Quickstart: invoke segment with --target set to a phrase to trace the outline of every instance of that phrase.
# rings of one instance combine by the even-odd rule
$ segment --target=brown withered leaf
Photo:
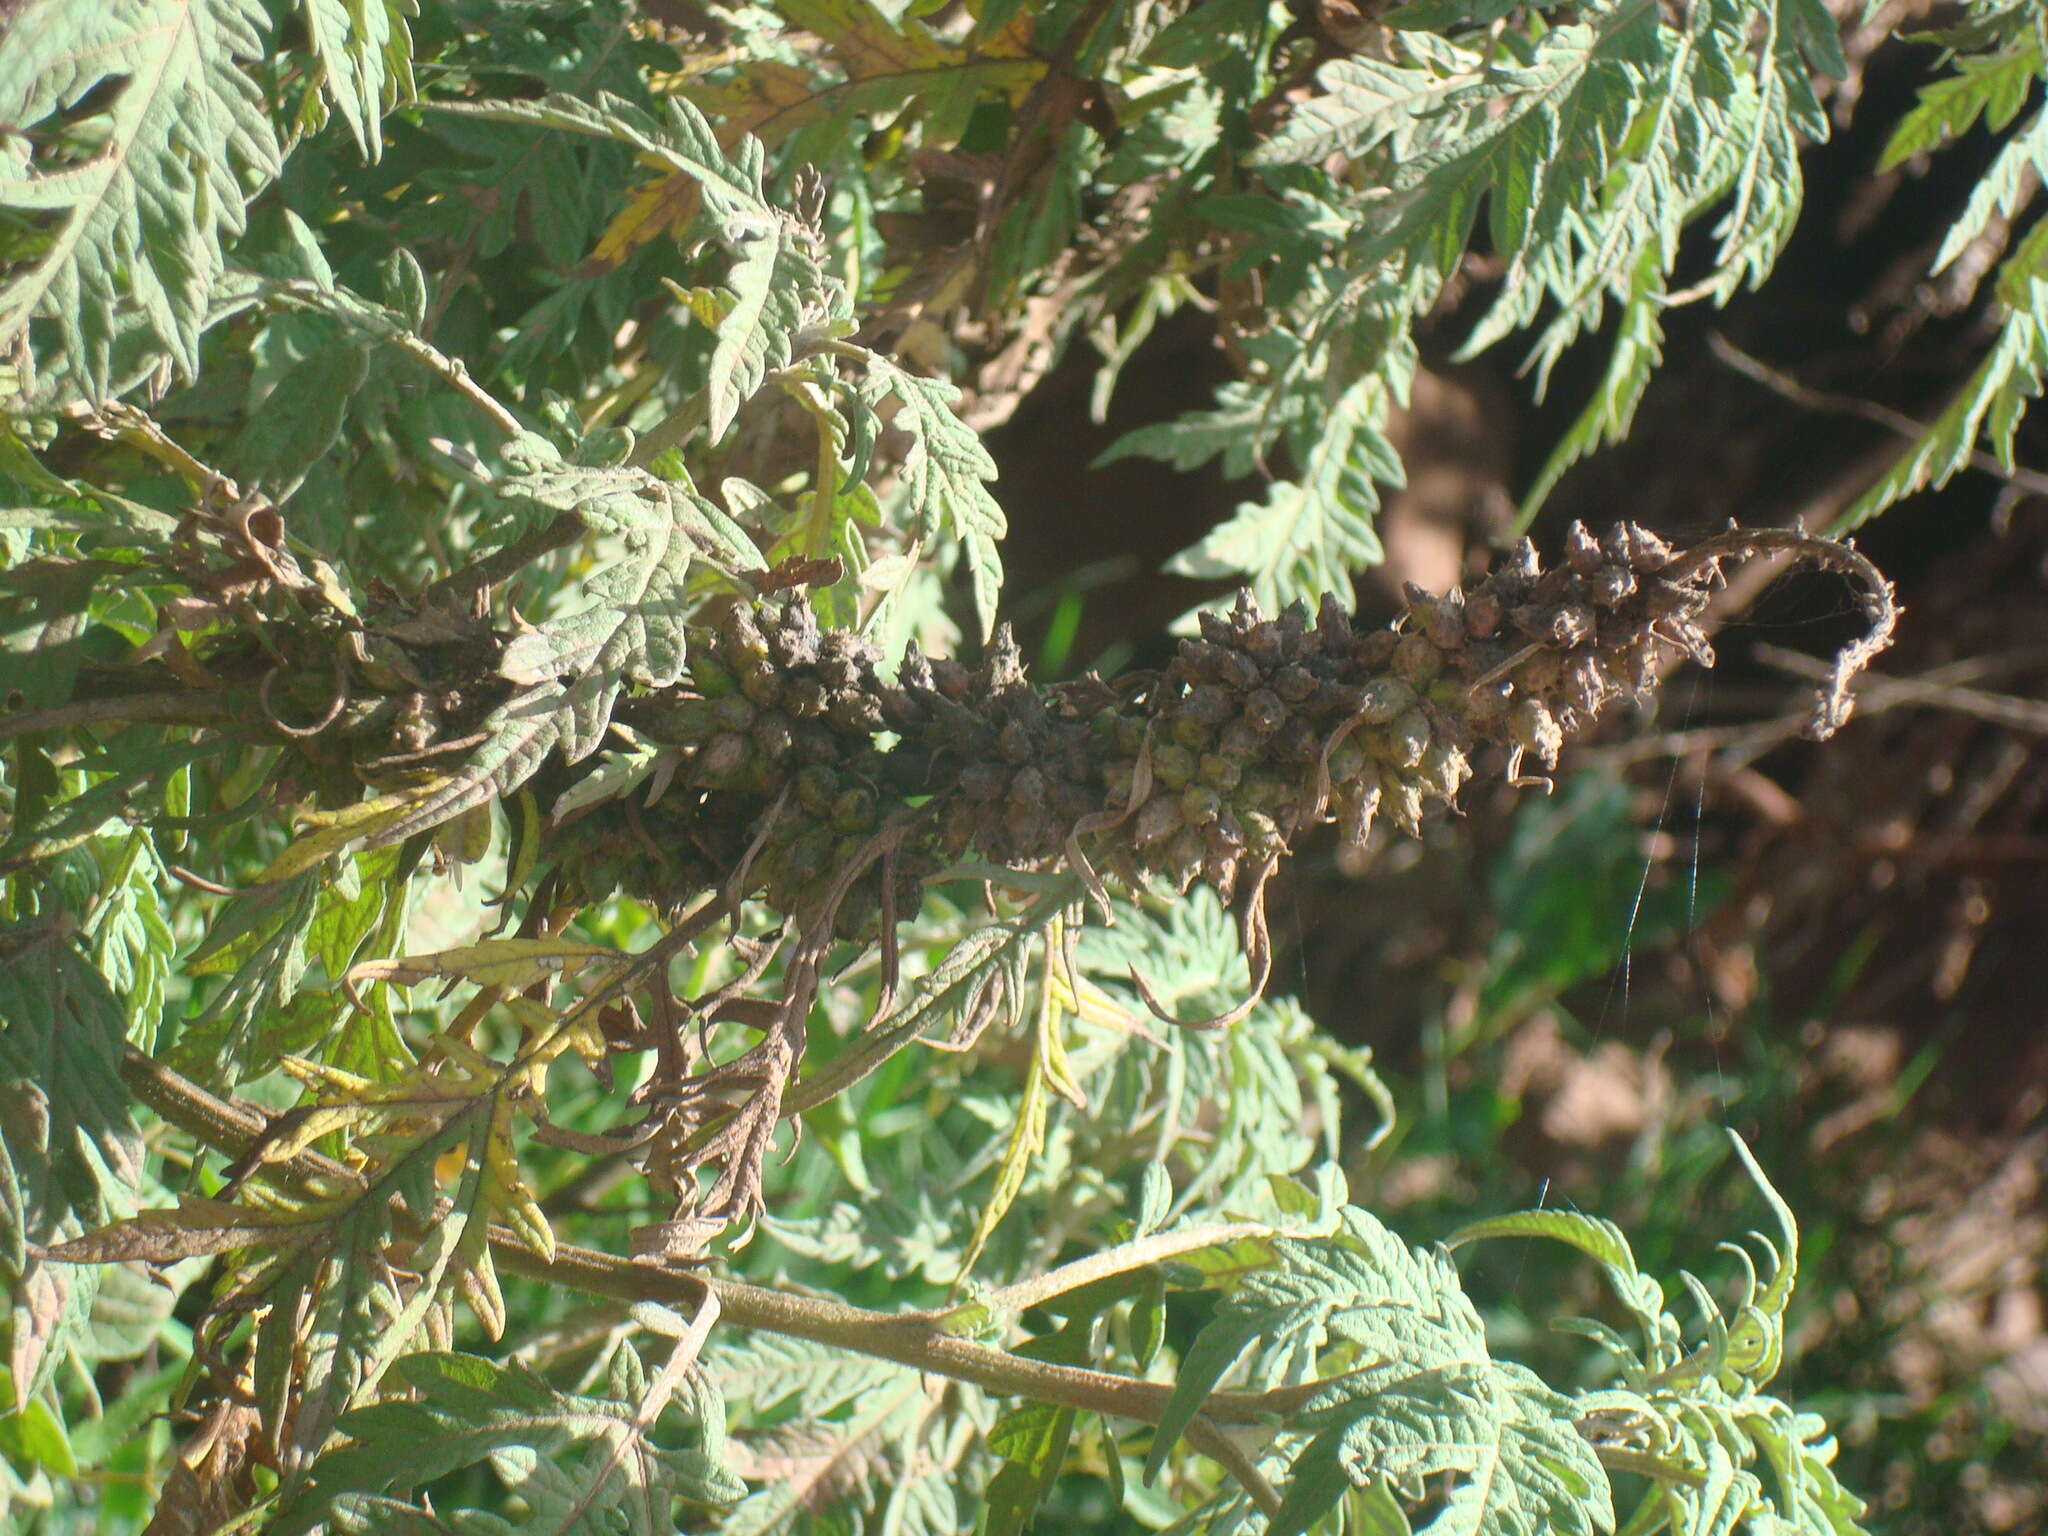
[[[802,587],[830,587],[839,581],[843,573],[843,565],[837,557],[807,558],[791,556],[752,577],[753,584],[761,595]]]
[[[143,1536],[210,1536],[246,1508],[254,1495],[254,1451],[260,1447],[260,1416],[255,1407],[226,1398],[217,1399],[183,1447]]]
[[[713,120],[720,145],[728,148],[749,134],[771,147],[801,129],[841,113],[889,113],[909,103],[929,116],[942,101],[955,104],[946,116],[964,125],[967,113],[959,107],[996,92],[1017,99],[1044,76],[1047,64],[1029,52],[1034,22],[1027,8],[973,51],[954,46],[915,18],[896,22],[868,0],[789,0],[778,12],[794,28],[810,33],[846,78],[825,84],[799,65],[757,60],[725,82],[680,81],[673,89]],[[701,207],[701,188],[691,174],[647,161],[662,174],[636,188],[579,272],[589,277],[614,268],[641,245],[665,234],[680,235]]]
[[[65,1264],[98,1264],[134,1261],[161,1265],[246,1247],[295,1243],[328,1227],[335,1213],[324,1203],[287,1210],[269,1210],[186,1195],[177,1207],[146,1211],[45,1249],[46,1259]]]

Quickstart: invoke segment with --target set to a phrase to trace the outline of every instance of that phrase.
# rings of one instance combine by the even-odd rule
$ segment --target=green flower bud
[[[1113,805],[1120,806],[1128,803],[1134,776],[1134,763],[1119,761],[1104,765],[1100,772],[1108,801]]]
[[[1374,726],[1390,722],[1413,708],[1418,698],[1412,687],[1396,678],[1382,677],[1373,680],[1358,688],[1345,690],[1345,702],[1349,707],[1347,712],[1359,716],[1361,725]]]
[[[815,763],[799,772],[794,781],[795,798],[802,809],[812,816],[822,819],[830,817],[840,790],[838,776],[830,767]]]
[[[783,689],[783,674],[767,660],[753,660],[743,664],[739,678],[739,688],[748,700],[765,708],[775,707],[780,701]]]
[[[735,673],[723,660],[708,651],[700,650],[691,655],[689,665],[690,678],[697,691],[707,697],[718,697],[735,691],[739,685]]]
[[[1357,779],[1365,767],[1365,754],[1355,732],[1330,753],[1327,772],[1333,784],[1341,784]]]
[[[1417,763],[1430,743],[1432,733],[1429,719],[1423,711],[1418,709],[1409,711],[1392,724],[1386,731],[1387,760],[1398,767],[1407,768]]]
[[[1175,744],[1155,745],[1151,757],[1152,774],[1157,781],[1176,791],[1184,787],[1194,778],[1197,764],[1194,754],[1184,747]]]
[[[1246,811],[1264,812],[1288,803],[1295,793],[1295,786],[1288,778],[1269,770],[1254,770],[1245,773],[1235,798],[1237,804]]]
[[[1262,859],[1281,850],[1284,844],[1277,824],[1271,816],[1256,810],[1240,810],[1239,818],[1243,825],[1246,849],[1256,859]]]
[[[729,732],[721,732],[711,737],[699,753],[696,764],[698,776],[708,782],[716,783],[729,779],[744,769],[751,755],[751,746],[746,737]]]
[[[1238,786],[1242,776],[1242,764],[1215,752],[1207,752],[1201,755],[1198,766],[1198,775],[1201,782],[1219,790],[1228,791]]]
[[[870,832],[875,825],[877,804],[874,792],[863,786],[855,786],[842,791],[833,801],[831,812],[832,824],[837,830],[848,833]]]
[[[1393,655],[1392,665],[1396,676],[1414,687],[1425,685],[1436,676],[1443,666],[1443,655],[1427,636],[1417,631],[1400,636]]]
[[[731,609],[721,633],[721,640],[728,659],[737,667],[748,662],[768,659],[770,651],[753,611],[744,604]]]

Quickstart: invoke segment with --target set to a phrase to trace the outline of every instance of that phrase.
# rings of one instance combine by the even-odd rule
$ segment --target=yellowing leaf
[[[772,60],[759,60],[727,81],[715,85],[693,84],[683,87],[682,93],[714,119],[721,142],[730,143],[744,133],[754,133],[770,144],[824,113],[824,100],[807,72],[797,66]]]
[[[1043,1062],[1035,1060],[1025,1086],[1017,1117],[998,1168],[996,1181],[963,1258],[957,1283],[964,1282],[997,1226],[1016,1200],[1035,1158],[1044,1148],[1049,1096]]]
[[[494,1109],[485,1149],[487,1202],[525,1246],[551,1262],[555,1257],[556,1245],[552,1227],[524,1178],[512,1143],[511,1126],[512,1105],[508,1096],[500,1098]]]
[[[593,1008],[580,1007],[565,1014],[529,997],[514,996],[504,999],[500,1008],[522,1027],[524,1037],[519,1056],[524,1076],[535,1077],[566,1051],[573,1050],[594,1068],[611,1054]]]
[[[462,979],[485,985],[519,989],[551,976],[571,973],[590,965],[620,963],[629,957],[610,947],[556,938],[500,938],[430,954],[366,961],[352,968],[347,976],[350,981],[381,981],[410,984],[433,979]]]
[[[274,884],[308,870],[330,856],[347,851],[358,842],[391,825],[415,805],[423,791],[416,789],[385,795],[332,811],[307,812],[297,819],[310,829],[279,854],[257,879],[256,884]]]
[[[701,205],[701,188],[696,176],[672,170],[632,190],[626,207],[611,221],[592,253],[589,265],[604,271],[617,266],[638,247],[666,234],[678,234],[689,226]],[[643,162],[659,167],[661,162],[643,157]]]

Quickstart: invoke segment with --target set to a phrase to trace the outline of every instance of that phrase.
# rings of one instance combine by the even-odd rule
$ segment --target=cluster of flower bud
[[[844,936],[871,937],[887,879],[897,916],[914,911],[918,881],[940,868],[972,858],[1019,869],[1056,865],[1078,848],[1096,869],[1126,880],[1207,881],[1228,899],[1244,873],[1270,862],[1306,825],[1332,817],[1357,845],[1381,815],[1412,833],[1432,805],[1454,804],[1480,746],[1504,748],[1511,776],[1526,759],[1553,768],[1564,740],[1614,699],[1649,686],[1660,650],[1705,652],[1703,579],[1663,580],[1676,557],[1655,535],[1623,523],[1598,540],[1574,524],[1561,563],[1546,570],[1528,541],[1473,589],[1435,596],[1410,588],[1405,613],[1391,628],[1359,632],[1336,600],[1266,618],[1244,593],[1228,615],[1208,614],[1164,670],[1107,683],[1092,677],[1040,690],[1028,681],[1007,629],[999,632],[978,669],[908,651],[893,683],[879,676],[875,649],[854,635],[820,631],[805,601],[728,608],[691,661],[691,687],[635,700],[628,718],[665,753],[656,794],[629,805],[603,801],[571,857],[589,890],[620,887],[669,907],[733,881],[788,914],[815,904],[887,824],[899,836],[836,913]]]

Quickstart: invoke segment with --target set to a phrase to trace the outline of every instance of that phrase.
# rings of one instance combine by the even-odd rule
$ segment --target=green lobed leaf
[[[85,6],[69,0],[32,0],[12,21],[0,60],[0,119],[11,126],[0,146],[0,207],[53,221],[43,250],[0,281],[0,346],[11,346],[34,316],[50,319],[58,336],[57,354],[78,392],[97,401],[111,390],[117,311],[138,316],[166,357],[188,376],[199,371],[198,337],[206,322],[209,295],[225,264],[224,245],[242,232],[246,199],[280,172],[279,147],[258,85],[245,66],[266,56],[270,20],[260,0],[124,0]],[[97,151],[72,163],[36,155],[20,130],[56,124],[90,102],[93,116],[77,130],[96,133]]]
[[[977,434],[952,412],[960,391],[949,383],[912,374],[888,360],[872,354],[859,397],[871,409],[881,409],[891,398],[900,404],[890,424],[910,435],[901,470],[907,491],[910,528],[921,537],[951,536],[967,566],[984,640],[992,633],[1003,574],[997,544],[1007,531],[1005,515],[985,486],[997,476],[996,464]]]
[[[724,437],[742,405],[760,389],[767,374],[790,364],[796,336],[805,319],[805,298],[823,284],[814,255],[803,231],[789,217],[750,220],[729,216],[727,242],[736,254],[726,278],[733,300],[718,324],[707,384],[709,436],[715,441]]]
[[[596,1493],[595,1507],[621,1515],[634,1536],[668,1536],[676,1528],[670,1508],[676,1500],[722,1505],[742,1497],[745,1488],[717,1459],[716,1448],[700,1443],[704,1405],[677,1409],[683,1431],[681,1444],[663,1444],[636,1426],[636,1402],[560,1392],[519,1364],[500,1366],[475,1355],[426,1351],[397,1359],[388,1374],[408,1395],[350,1411],[340,1422],[348,1441],[327,1453],[313,1466],[311,1490],[276,1526],[282,1536],[312,1529],[325,1503],[345,1493],[387,1494],[418,1489],[452,1472],[487,1460],[516,1487],[532,1482],[534,1492],[550,1506]],[[596,1442],[591,1452],[578,1452],[583,1478],[562,1479],[540,1470],[543,1461],[555,1466],[585,1442]],[[622,1444],[626,1452],[615,1458],[607,1453]]]
[[[1921,88],[1919,103],[1896,124],[1876,167],[1880,172],[1891,170],[1914,156],[1935,150],[1967,133],[1981,118],[1991,132],[2001,132],[2024,107],[2043,65],[2040,44],[2024,39],[2012,48],[1981,56],[1963,55],[1954,60],[1954,71]]]
[[[1380,504],[1374,478],[1400,484],[1399,461],[1383,435],[1388,392],[1379,376],[1370,374],[1357,381],[1331,409],[1297,482],[1275,481],[1262,501],[1242,504],[1231,518],[1167,563],[1168,572],[1204,579],[1241,578],[1266,612],[1279,612],[1295,601],[1313,605],[1326,592],[1348,590],[1353,571],[1377,564],[1385,555],[1373,523]]]
[[[1287,1383],[1311,1379],[1326,1348],[1338,1347],[1358,1391],[1372,1392],[1377,1384],[1445,1366],[1484,1368],[1488,1362],[1483,1328],[1446,1255],[1410,1249],[1369,1214],[1354,1207],[1344,1210],[1338,1231],[1326,1239],[1281,1239],[1272,1244],[1272,1266],[1244,1276],[1189,1347],[1160,1423],[1145,1475],[1153,1478],[1210,1391],[1248,1347],[1257,1346],[1261,1381]]]
[[[142,1171],[142,1146],[129,1114],[129,1097],[119,1075],[126,1021],[119,1003],[70,937],[54,924],[0,930],[0,1118],[8,1128],[0,1141],[0,1270],[9,1291],[5,1365],[11,1376],[17,1407],[40,1388],[67,1345],[85,1326],[98,1283],[96,1272],[45,1263],[31,1256],[28,1245],[55,1245],[128,1210]]]
[[[1454,1474],[1442,1511],[1422,1528],[1422,1536],[1520,1536],[1529,1532],[1553,1532],[1560,1536],[1590,1536],[1615,1529],[1615,1512],[1608,1478],[1593,1447],[1576,1431],[1570,1402],[1518,1365],[1494,1364],[1486,1367],[1456,1366],[1421,1372],[1335,1408],[1311,1409],[1303,1421],[1315,1425],[1348,1418],[1339,1436],[1338,1459],[1352,1482],[1362,1487],[1383,1480],[1410,1487],[1423,1478]]]
[[[1218,388],[1216,408],[1184,414],[1172,421],[1136,428],[1124,434],[1094,461],[1094,468],[1128,457],[1141,456],[1161,460],[1186,473],[1220,457],[1224,476],[1235,480],[1256,472],[1260,454],[1286,430],[1304,418],[1307,402],[1299,393],[1287,392],[1276,403],[1269,392],[1234,380]]]
[[[629,684],[666,688],[681,678],[685,659],[689,569],[697,550],[683,492],[642,471],[625,468],[587,468],[565,465],[553,450],[530,436],[509,447],[506,454],[521,470],[500,484],[505,494],[573,514],[588,528],[616,543],[616,558],[580,584],[584,605],[515,638],[500,661],[500,673],[518,686],[559,689],[558,744],[565,761],[576,762],[600,745],[618,695]]]
[[[1999,269],[1998,288],[2007,312],[1990,352],[1923,434],[1826,531],[1835,538],[1848,533],[1905,496],[1922,489],[1941,486],[1967,465],[1983,440],[2008,468],[2013,462],[2014,438],[2027,405],[2039,394],[2048,371],[2048,223],[2038,223]]]
[[[379,124],[383,113],[413,94],[412,41],[406,20],[418,15],[418,0],[299,0],[298,8],[312,53],[319,62],[319,92],[341,115],[364,158],[375,162],[381,155],[383,139]]]

